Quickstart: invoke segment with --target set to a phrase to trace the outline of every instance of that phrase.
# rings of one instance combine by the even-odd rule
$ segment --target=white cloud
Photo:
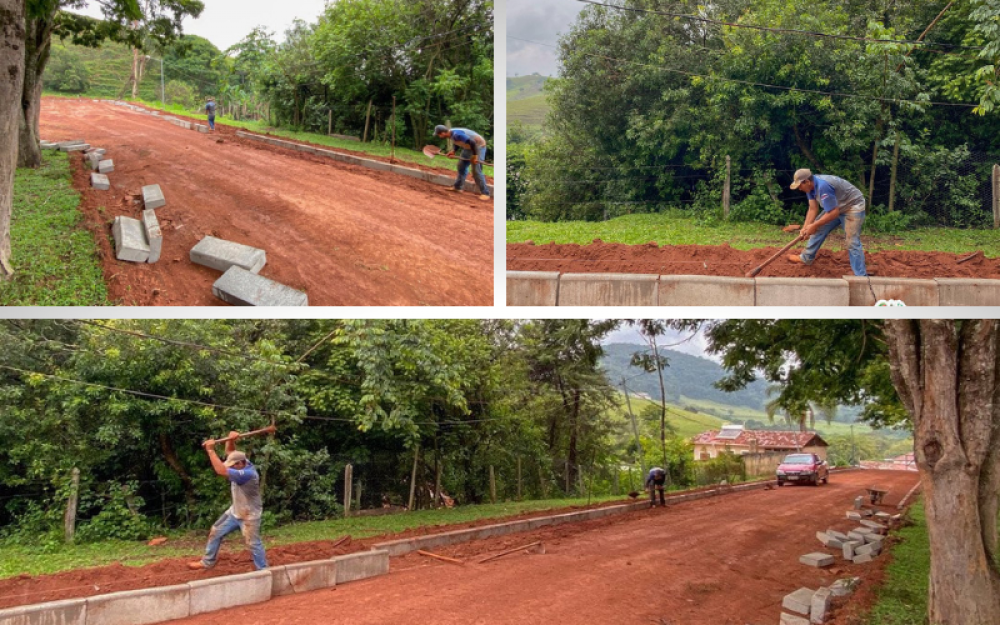
[[[553,48],[520,41],[514,37],[538,42],[544,44],[555,45],[560,34],[566,33],[578,14],[586,6],[575,0],[507,0],[507,76],[537,73],[554,77],[558,72],[557,51]]]

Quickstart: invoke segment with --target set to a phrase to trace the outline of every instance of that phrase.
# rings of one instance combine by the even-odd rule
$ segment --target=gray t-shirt
[[[260,479],[255,467],[248,461],[245,468],[238,470],[232,468],[228,469],[228,478],[231,484],[232,505],[226,512],[239,520],[256,520],[261,518],[262,510],[262,504],[260,492]]]
[[[822,210],[827,211],[840,207],[842,214],[861,212],[865,210],[865,197],[859,189],[847,181],[839,177],[831,175],[822,175],[814,174],[813,178],[815,182],[814,189],[807,194],[808,199],[815,200],[819,203]]]

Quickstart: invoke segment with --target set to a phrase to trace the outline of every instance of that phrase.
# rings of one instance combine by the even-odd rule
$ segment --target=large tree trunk
[[[42,74],[49,59],[52,33],[54,22],[54,14],[39,18],[31,18],[26,21],[26,30],[24,66],[24,78],[20,106],[18,153],[18,166],[35,168],[41,165],[41,155],[39,143],[39,123],[42,87]]]
[[[931,552],[931,565],[928,615],[931,625],[957,625],[1000,623],[1000,564],[997,559],[997,516],[1000,499],[1000,365],[998,361],[998,323],[994,320],[947,321],[929,320],[893,320],[887,322],[887,338],[893,382],[901,399],[913,418],[916,459],[924,491]]]
[[[25,32],[24,0],[0,0],[0,83],[0,279],[10,276],[13,272],[10,262],[11,251],[10,228],[14,179],[17,157],[19,106],[24,74]]]

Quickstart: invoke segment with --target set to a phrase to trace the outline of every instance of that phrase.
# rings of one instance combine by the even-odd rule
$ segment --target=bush
[[[724,480],[729,483],[745,480],[745,469],[741,457],[730,453],[723,453],[709,460],[697,462],[694,467],[695,481],[698,485],[716,484]]]
[[[196,91],[192,86],[184,82],[177,80],[171,80],[165,84],[165,97],[169,103],[183,106],[186,109],[194,109],[198,103]]]
[[[128,482],[124,484],[110,483],[103,492],[91,493],[81,490],[79,516],[92,515],[89,519],[78,524],[76,537],[78,542],[91,542],[110,539],[131,540],[147,539],[151,532],[151,525],[146,517],[138,511],[144,506],[144,500],[136,494],[138,483]]]

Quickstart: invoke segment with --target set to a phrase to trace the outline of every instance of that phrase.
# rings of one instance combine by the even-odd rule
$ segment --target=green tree
[[[89,77],[88,72],[79,55],[62,47],[55,47],[52,52],[52,57],[47,74],[50,80],[50,86],[57,91],[73,93],[81,93],[89,89]]]

